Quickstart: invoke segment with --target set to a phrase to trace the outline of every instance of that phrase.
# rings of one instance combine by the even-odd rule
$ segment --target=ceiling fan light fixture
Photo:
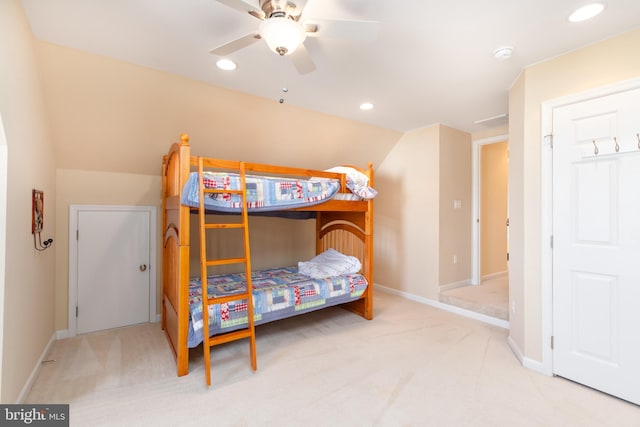
[[[293,53],[298,46],[306,39],[306,33],[300,23],[287,17],[272,17],[265,20],[260,24],[259,31],[261,38],[265,40],[270,49],[281,56]]]

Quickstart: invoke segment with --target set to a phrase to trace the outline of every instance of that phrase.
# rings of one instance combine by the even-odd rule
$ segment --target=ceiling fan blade
[[[307,36],[312,37],[334,38],[361,41],[373,41],[377,39],[380,25],[377,21],[332,20],[319,20],[313,19],[304,22],[305,29],[308,29]]]
[[[265,14],[262,10],[258,9],[253,5],[242,0],[217,0],[218,2],[227,6],[243,13],[247,13],[261,20],[265,18]]]
[[[215,48],[210,51],[210,53],[221,56],[225,56],[250,45],[261,39],[260,35],[257,33],[251,33],[240,38],[224,44]]]
[[[306,74],[315,71],[316,67],[311,57],[304,44],[300,44],[296,49],[289,57],[293,63],[295,67],[300,74]]]
[[[291,14],[296,17],[300,17],[301,16],[306,5],[308,0],[295,0],[295,7],[296,5],[295,11]]]

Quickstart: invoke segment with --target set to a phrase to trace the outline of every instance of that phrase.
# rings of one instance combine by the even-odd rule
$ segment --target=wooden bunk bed
[[[247,174],[286,176],[298,178],[327,178],[340,181],[336,196],[311,206],[292,208],[286,212],[309,212],[316,220],[316,253],[321,254],[333,250],[360,261],[361,268],[358,274],[364,277],[366,287],[350,301],[339,305],[369,319],[373,319],[373,200],[354,199],[349,197],[337,197],[350,195],[345,174],[339,173],[243,162],[221,160],[191,156],[188,135],[181,135],[180,142],[172,145],[162,164],[162,228],[163,232],[162,269],[162,327],[176,359],[178,376],[187,375],[189,367],[189,341],[192,328],[190,321],[190,246],[191,242],[190,223],[192,217],[199,220],[202,295],[208,295],[210,305],[224,303],[252,295],[253,290],[249,243],[248,216],[249,212],[246,191],[236,191],[242,202],[238,215],[230,215],[241,219],[233,224],[208,224],[205,214],[210,213],[204,202],[207,192],[221,192],[217,190],[207,190],[202,178],[206,170],[231,170],[237,173],[244,190]],[[249,338],[252,368],[256,369],[255,327],[253,309],[254,298],[247,298],[248,323],[243,329],[217,334],[209,330],[208,310],[202,309],[203,319],[203,338],[214,334],[209,340],[203,339],[206,381],[210,384],[210,346],[243,338]],[[244,264],[246,286],[243,292],[228,296],[211,297],[211,289],[207,290],[207,267],[231,263]],[[234,259],[209,260],[206,256],[205,232],[211,229],[222,229],[237,228],[243,230],[244,255]],[[185,185],[194,171],[198,177],[199,206],[195,208],[181,203]],[[368,177],[369,185],[373,186],[373,171],[370,163],[366,170],[357,169]]]

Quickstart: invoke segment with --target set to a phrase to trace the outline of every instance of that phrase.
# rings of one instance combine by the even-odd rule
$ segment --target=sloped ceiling
[[[524,67],[632,29],[640,24],[640,0],[608,0],[604,13],[589,22],[573,24],[566,18],[584,0],[463,0],[455,1],[427,0],[309,0],[304,11],[304,18],[378,21],[377,36],[371,40],[308,38],[305,44],[318,69],[306,75],[298,74],[288,58],[275,55],[260,41],[229,56],[239,65],[232,73],[215,68],[216,57],[208,52],[213,48],[256,30],[259,21],[213,0],[21,0],[35,36],[41,40],[176,74],[217,86],[259,96],[275,103],[281,98],[287,104],[403,132],[438,122],[468,132],[481,131],[501,120],[477,124],[473,122],[506,114],[508,90]],[[500,61],[493,57],[494,49],[512,45],[514,52],[512,59]],[[375,109],[361,112],[358,107],[362,101],[374,102]],[[256,7],[259,0],[246,0]]]

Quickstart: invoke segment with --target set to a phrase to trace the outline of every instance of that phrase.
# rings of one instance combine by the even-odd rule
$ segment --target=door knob
[[[146,264],[143,264],[139,266],[140,271],[142,272],[146,271],[147,268]]]

